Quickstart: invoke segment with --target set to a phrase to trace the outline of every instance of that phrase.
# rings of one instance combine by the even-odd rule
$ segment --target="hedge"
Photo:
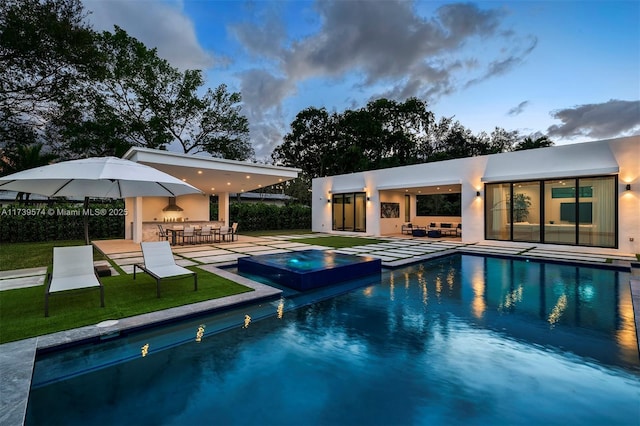
[[[84,239],[83,205],[66,202],[46,205],[22,205],[8,206],[0,209],[0,242],[27,242]],[[238,222],[241,230],[250,231],[300,229],[311,229],[311,208],[301,205],[276,206],[262,203],[230,203],[230,223]],[[91,239],[114,238],[124,238],[125,223],[123,216],[124,202],[119,200],[108,203],[89,203],[89,235]],[[212,217],[217,217],[217,205],[211,204]]]
[[[83,204],[66,203],[17,205],[7,206],[0,209],[0,242],[29,242],[79,239],[84,240],[84,227]],[[90,203],[88,207],[88,217],[89,235],[91,239],[110,238],[124,238],[124,202],[120,200],[107,203]]]
[[[238,222],[240,230],[245,231],[281,230],[292,229],[311,229],[311,210],[308,206],[298,205],[275,206],[263,203],[231,203],[229,207],[230,223]]]

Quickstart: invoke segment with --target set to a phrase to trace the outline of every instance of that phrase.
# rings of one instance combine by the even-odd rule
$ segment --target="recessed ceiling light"
[[[231,182],[227,182],[227,185],[230,186],[231,184]]]
[[[210,189],[213,191],[216,189],[213,187]]]
[[[263,186],[260,184],[257,186],[260,188]]]
[[[252,176],[248,175],[247,174],[246,179],[250,179],[251,177]]]
[[[182,181],[186,182],[186,178],[183,178]]]
[[[202,174],[204,172],[202,170],[198,170],[197,172],[198,174]]]

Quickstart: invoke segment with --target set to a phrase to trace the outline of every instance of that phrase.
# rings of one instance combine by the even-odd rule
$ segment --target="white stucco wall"
[[[508,181],[618,174],[619,182],[619,251],[627,253],[640,253],[640,136],[631,137],[576,144],[437,162],[314,179],[312,183],[312,231],[317,232],[341,232],[331,230],[331,204],[326,202],[332,193],[357,192],[365,188],[370,200],[367,204],[367,235],[381,235],[399,233],[404,219],[404,188],[411,188],[442,185],[459,185],[462,201],[463,242],[484,241],[484,177],[489,181]],[[380,202],[398,202],[400,206],[400,219],[380,219]],[[412,215],[415,215],[415,198],[412,197]],[[625,191],[626,184],[631,184],[633,190]],[[477,190],[481,191],[481,197],[476,196]]]

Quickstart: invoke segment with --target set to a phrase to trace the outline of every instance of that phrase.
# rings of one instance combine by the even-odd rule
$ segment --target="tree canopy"
[[[205,82],[201,70],[180,71],[158,55],[156,49],[150,49],[117,26],[112,32],[97,33],[85,24],[86,13],[80,0],[7,0],[0,5],[0,146],[5,151],[15,150],[23,134],[33,132],[45,151],[55,152],[62,158],[95,155],[121,155],[132,146],[162,149],[179,149],[186,153],[205,152],[217,157],[246,160],[255,156],[249,140],[248,120],[241,114],[241,93],[229,92],[225,84],[204,91]]]
[[[498,153],[518,149],[527,149],[553,145],[547,138],[539,138],[534,141],[529,137],[523,139],[518,131],[510,131],[497,127],[489,134],[482,132],[475,135],[458,121],[444,117],[437,121],[425,102],[415,98],[410,98],[402,102],[385,99],[372,100],[363,108],[330,113],[324,108],[306,108],[298,114],[291,124],[291,131],[285,135],[283,143],[274,150],[272,156],[274,163],[301,168],[306,180],[318,177],[435,161]]]

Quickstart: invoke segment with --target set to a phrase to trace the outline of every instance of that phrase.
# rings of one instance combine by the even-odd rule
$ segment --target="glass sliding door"
[[[578,180],[580,188],[590,188],[590,191],[580,191],[578,200],[580,207],[578,210],[578,245],[605,247],[615,247],[616,243],[617,216],[617,212],[615,200],[617,199],[617,182],[615,177],[609,176],[610,177],[584,178]]]
[[[575,202],[576,196],[576,179],[564,179],[560,180],[550,180],[544,182],[544,201],[545,209],[544,238],[544,243],[571,244],[576,244],[576,210],[578,207]]]
[[[509,202],[511,195],[511,185],[507,183],[500,183],[498,184],[487,184],[485,187],[485,238],[495,240],[503,240],[507,241],[511,239],[511,229],[510,225],[511,221]]]
[[[344,208],[345,198],[344,194],[334,194],[332,198],[333,212],[333,222],[332,230],[344,230],[345,217],[344,212]]]
[[[355,193],[354,196],[355,196],[354,213],[353,215],[354,219],[354,231],[359,232],[366,232],[366,193]]]
[[[333,214],[332,227],[333,230],[343,231],[366,232],[366,194],[362,192],[356,193],[334,194],[332,198],[333,207],[332,210]]]
[[[485,184],[485,239],[603,247],[616,248],[618,240],[618,209],[617,176],[601,176],[597,177],[571,178],[525,182],[510,182],[490,184]]]
[[[541,238],[540,229],[541,206],[540,197],[540,187],[541,185],[539,181],[533,182],[521,182],[513,184],[513,196],[512,200],[513,214],[513,241],[539,242]]]

